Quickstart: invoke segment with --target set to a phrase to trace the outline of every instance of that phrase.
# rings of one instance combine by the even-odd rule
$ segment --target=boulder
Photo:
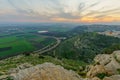
[[[114,51],[113,53],[116,60],[120,63],[120,51]]]
[[[80,78],[80,76],[74,72],[70,70],[71,71],[69,71],[58,65],[55,65],[51,63],[46,63],[39,65],[25,69],[19,71],[18,73],[10,75],[12,76],[14,80],[82,80],[84,79]]]
[[[102,73],[106,73],[106,71],[103,65],[94,65],[96,66],[91,66],[90,69],[87,74],[87,77],[92,78],[96,77],[97,74]]]
[[[98,54],[94,59],[95,63],[98,63],[102,65],[107,65],[110,61],[111,63],[111,56],[107,54]]]
[[[120,75],[113,75],[109,77],[106,77],[102,80],[120,80]]]
[[[109,72],[107,73],[111,75],[118,74],[118,71],[116,70],[120,69],[120,61],[119,63],[120,59],[120,51],[115,51],[111,54],[101,54],[97,55],[94,59],[95,63],[99,63],[99,64],[104,66],[106,71]]]
[[[97,77],[95,77],[91,79],[94,80],[102,80]]]
[[[109,77],[106,77],[102,80],[113,80],[113,79]]]

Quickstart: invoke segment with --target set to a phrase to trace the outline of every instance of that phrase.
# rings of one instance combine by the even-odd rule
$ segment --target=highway
[[[60,39],[56,37],[52,37],[52,38],[56,39],[56,44],[55,44],[52,46],[49,45],[43,48],[33,52],[34,53],[42,54],[50,51],[53,49],[55,49],[61,42],[61,40]]]

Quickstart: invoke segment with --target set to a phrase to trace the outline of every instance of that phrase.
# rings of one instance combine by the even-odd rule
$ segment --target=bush
[[[23,52],[23,55],[28,56],[30,56],[30,52]]]
[[[109,76],[105,73],[98,73],[96,76],[101,79],[102,79],[106,76]]]
[[[120,75],[120,69],[117,69],[117,70]]]
[[[13,80],[12,77],[9,76],[10,77],[8,77],[4,80]]]
[[[40,59],[44,59],[45,57],[44,56],[40,54],[39,57]]]

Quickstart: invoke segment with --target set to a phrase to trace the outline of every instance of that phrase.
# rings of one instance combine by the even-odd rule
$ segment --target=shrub
[[[105,73],[98,73],[96,76],[101,79],[102,79],[106,76],[109,76]]]
[[[120,75],[120,69],[117,69],[117,70]]]

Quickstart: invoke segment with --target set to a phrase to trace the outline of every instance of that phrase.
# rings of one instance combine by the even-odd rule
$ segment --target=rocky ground
[[[13,78],[15,80],[80,80],[80,76],[74,72],[73,71],[69,71],[58,65],[55,65],[51,63],[45,63],[40,65],[39,65],[25,69],[23,69],[19,71],[17,72],[19,73],[14,73],[10,74]]]
[[[120,80],[120,51],[116,51],[111,54],[101,54],[97,55],[94,59],[94,64],[92,64],[86,67],[85,72],[86,70],[86,76],[84,78],[73,71],[71,70],[67,70],[63,68],[64,67],[57,65],[52,64],[54,63],[46,63],[34,66],[30,64],[26,63],[23,64],[17,67],[18,68],[11,69],[8,71],[8,76],[11,76],[12,79],[10,80],[14,79],[12,80]],[[8,79],[4,79],[7,75],[3,75],[0,80],[6,80]]]

